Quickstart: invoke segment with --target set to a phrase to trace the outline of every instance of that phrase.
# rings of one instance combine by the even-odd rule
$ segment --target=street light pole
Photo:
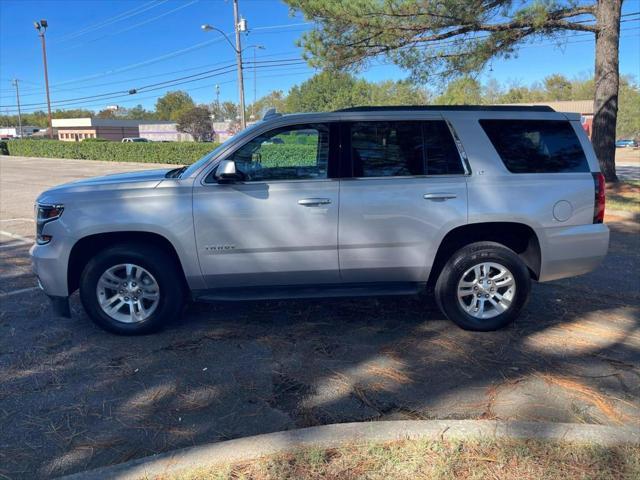
[[[53,138],[52,117],[51,112],[50,99],[48,79],[48,70],[47,63],[46,46],[45,33],[48,26],[48,21],[43,19],[38,22],[34,22],[34,25],[41,39],[43,56],[44,73],[47,102],[48,113],[49,135],[50,138]]]
[[[21,116],[21,108],[20,104],[19,87],[19,81],[18,79],[14,79],[11,84],[15,87],[16,91],[17,106],[18,114],[19,131],[19,135],[21,139],[23,138],[23,134]]]
[[[242,50],[241,46],[240,33],[247,31],[247,23],[245,19],[239,17],[238,8],[238,0],[234,0],[234,20],[235,46],[231,41],[225,32],[218,28],[207,24],[200,25],[203,31],[209,31],[214,30],[220,33],[225,39],[236,53],[238,84],[240,119],[241,127],[246,128],[245,109],[244,87]]]
[[[241,129],[246,128],[245,110],[244,87],[242,55],[241,41],[240,34],[241,28],[238,7],[238,0],[233,0],[234,18],[234,23],[237,63],[238,81],[240,116]]]

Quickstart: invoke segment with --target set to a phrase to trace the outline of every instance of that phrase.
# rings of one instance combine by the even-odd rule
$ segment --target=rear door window
[[[585,154],[573,129],[568,121],[520,120],[480,120],[480,124],[496,150],[507,169],[513,173],[550,173],[589,172],[589,167]]]
[[[465,174],[458,151],[448,127],[444,121],[364,121],[349,124],[350,151],[354,177],[397,177],[408,176]]]

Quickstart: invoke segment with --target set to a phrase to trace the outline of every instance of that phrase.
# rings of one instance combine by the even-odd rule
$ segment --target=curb
[[[597,425],[535,422],[512,422],[481,420],[428,420],[424,421],[389,421],[335,424],[266,434],[192,447],[129,461],[122,464],[104,467],[63,477],[62,480],[96,480],[100,479],[137,480],[176,473],[184,469],[209,467],[217,464],[249,461],[261,457],[309,447],[332,448],[354,443],[385,442],[407,439],[445,440],[493,439],[502,438],[547,440],[573,442],[587,442],[602,446],[611,446],[623,444],[640,444],[640,428],[617,427]]]

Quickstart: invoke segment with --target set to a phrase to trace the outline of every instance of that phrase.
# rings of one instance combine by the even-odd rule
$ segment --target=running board
[[[260,287],[243,287],[203,290],[192,291],[193,300],[202,301],[227,301],[260,300],[294,299],[307,298],[348,297],[397,295],[414,295],[424,291],[426,284],[409,282],[395,282],[391,283],[349,284],[312,285],[295,285]]]

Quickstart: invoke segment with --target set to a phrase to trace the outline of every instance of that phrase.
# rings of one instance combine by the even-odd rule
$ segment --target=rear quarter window
[[[589,167],[585,154],[573,129],[568,121],[522,120],[480,120],[480,124],[490,140],[507,169],[513,173],[549,173],[590,172]]]

